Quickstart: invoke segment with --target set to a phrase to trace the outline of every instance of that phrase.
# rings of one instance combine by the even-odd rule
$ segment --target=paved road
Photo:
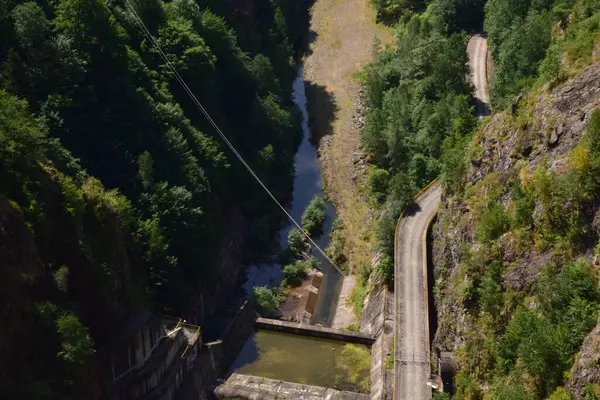
[[[440,202],[440,188],[437,182],[417,199],[417,208],[404,216],[396,233],[395,276],[395,347],[394,400],[425,400],[430,398],[431,391],[427,384],[430,372],[429,361],[429,337],[426,277],[426,249],[425,245],[427,224],[437,210]],[[480,116],[489,113],[489,98],[487,80],[487,43],[485,38],[475,34],[468,43],[469,64],[472,71],[472,78],[476,91],[474,95],[479,102],[477,111]]]
[[[438,208],[440,200],[439,182],[419,197],[415,210],[407,213],[400,223],[396,237],[395,276],[396,313],[395,380],[394,397],[398,400],[429,399],[430,389],[427,385],[429,374],[429,342],[426,285],[425,235],[428,222]]]
[[[487,57],[488,51],[486,38],[480,35],[473,35],[468,42],[467,50],[469,58],[469,64],[471,71],[471,76],[472,82],[475,87],[475,91],[474,96],[478,103],[477,111],[479,115],[485,115],[489,114],[489,109],[487,106],[489,103],[489,95],[487,79]]]

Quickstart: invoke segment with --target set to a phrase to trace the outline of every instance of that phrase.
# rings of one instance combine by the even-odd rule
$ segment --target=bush
[[[302,232],[297,228],[292,228],[288,234],[288,245],[291,252],[296,256],[300,254],[301,252],[305,250],[305,241],[304,243],[305,238]]]
[[[394,264],[392,258],[387,255],[382,256],[377,265],[377,269],[378,271],[384,279],[386,284],[389,288],[393,288],[394,284]]]
[[[381,204],[385,201],[387,194],[390,177],[389,172],[383,169],[375,168],[369,171],[368,178],[371,194],[377,203]]]
[[[88,329],[81,323],[75,314],[67,312],[60,315],[56,322],[57,331],[60,335],[62,340],[61,350],[58,352],[58,356],[71,363],[78,365],[86,365],[94,353],[92,340],[89,335]]]
[[[294,287],[299,286],[306,277],[309,270],[315,268],[317,264],[315,257],[311,257],[308,261],[296,261],[295,263],[284,266],[283,269],[284,280],[283,283],[285,286]]]
[[[355,285],[351,291],[349,296],[349,300],[353,308],[354,314],[360,319],[362,312],[365,298],[367,293],[366,288],[363,282],[358,278]]]
[[[324,199],[318,196],[313,198],[305,210],[301,218],[301,223],[302,227],[309,235],[313,236],[317,236],[322,233],[323,227],[326,217],[326,205]]]
[[[283,298],[279,288],[274,287],[270,288],[266,286],[255,286],[252,290],[252,296],[255,304],[259,313],[264,316],[271,316],[276,313]]]
[[[487,211],[479,218],[476,233],[477,238],[480,242],[485,243],[498,238],[510,228],[510,219],[502,204],[494,204],[489,206]]]
[[[496,260],[487,266],[485,275],[483,277],[477,291],[478,295],[478,301],[481,311],[490,313],[494,317],[498,316],[503,302],[503,292],[500,284],[502,269],[500,262]]]

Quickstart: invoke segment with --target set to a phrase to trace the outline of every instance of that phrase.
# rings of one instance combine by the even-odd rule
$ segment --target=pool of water
[[[238,356],[232,368],[232,372],[263,377],[273,379],[352,391],[367,393],[369,389],[370,366],[371,362],[370,351],[367,346],[302,336],[259,330],[247,342]]]
[[[296,154],[294,160],[295,173],[293,195],[293,200],[289,211],[293,218],[299,222],[303,211],[314,196],[323,196],[323,185],[321,177],[321,168],[316,149],[310,142],[310,129],[308,123],[307,107],[304,81],[302,77],[302,68],[299,68],[297,77],[293,85],[293,99],[302,112],[303,116],[302,128],[303,138],[301,145]],[[312,253],[319,262],[319,268],[323,271],[324,275],[315,311],[312,317],[311,323],[330,326],[334,317],[342,281],[341,276],[317,250],[313,249]],[[247,280],[245,286],[246,292],[250,294],[253,286],[278,285],[283,279],[280,264],[263,264],[247,267]],[[322,235],[314,240],[324,251],[329,243],[329,237],[335,217],[335,207],[327,201],[326,219]],[[282,248],[287,247],[287,234],[293,226],[291,223],[285,228],[281,230],[279,242]]]

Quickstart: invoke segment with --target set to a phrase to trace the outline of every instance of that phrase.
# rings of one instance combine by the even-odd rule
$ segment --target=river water
[[[304,210],[314,196],[324,196],[321,169],[316,149],[310,142],[310,129],[308,123],[307,105],[304,81],[302,77],[302,67],[300,67],[296,79],[293,84],[293,100],[302,112],[303,117],[302,126],[303,139],[294,159],[295,172],[293,198],[289,212],[298,223]],[[319,268],[324,272],[324,278],[319,293],[316,309],[312,317],[311,323],[330,326],[333,320],[341,286],[341,276],[317,250],[313,248],[312,253],[319,262]],[[245,285],[246,292],[250,294],[253,286],[263,286],[269,284],[279,285],[283,278],[280,264],[263,264],[249,267],[247,271],[247,281]],[[314,240],[324,251],[329,243],[329,237],[336,215],[334,206],[327,201],[326,219],[322,235]],[[287,247],[287,236],[289,231],[294,225],[290,222],[280,233],[279,241],[282,248]]]

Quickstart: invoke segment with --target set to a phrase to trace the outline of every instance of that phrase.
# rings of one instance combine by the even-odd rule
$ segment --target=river
[[[302,112],[303,117],[302,126],[303,139],[294,159],[295,173],[293,193],[293,198],[289,212],[298,223],[304,210],[314,196],[324,196],[321,169],[316,149],[310,142],[310,128],[308,122],[308,115],[304,81],[302,77],[303,70],[301,66],[293,85],[293,100]],[[312,252],[319,262],[319,267],[325,275],[320,290],[315,312],[310,323],[330,326],[333,320],[341,287],[341,276],[329,262],[314,248]],[[263,286],[269,284],[279,285],[283,278],[280,264],[261,264],[247,268],[247,279],[245,287],[247,293],[251,293],[253,286]],[[322,235],[314,240],[324,251],[329,243],[329,235],[336,217],[335,208],[331,203],[327,202],[326,219]],[[287,236],[289,231],[294,225],[290,222],[280,233],[279,242],[282,248],[287,247]]]

